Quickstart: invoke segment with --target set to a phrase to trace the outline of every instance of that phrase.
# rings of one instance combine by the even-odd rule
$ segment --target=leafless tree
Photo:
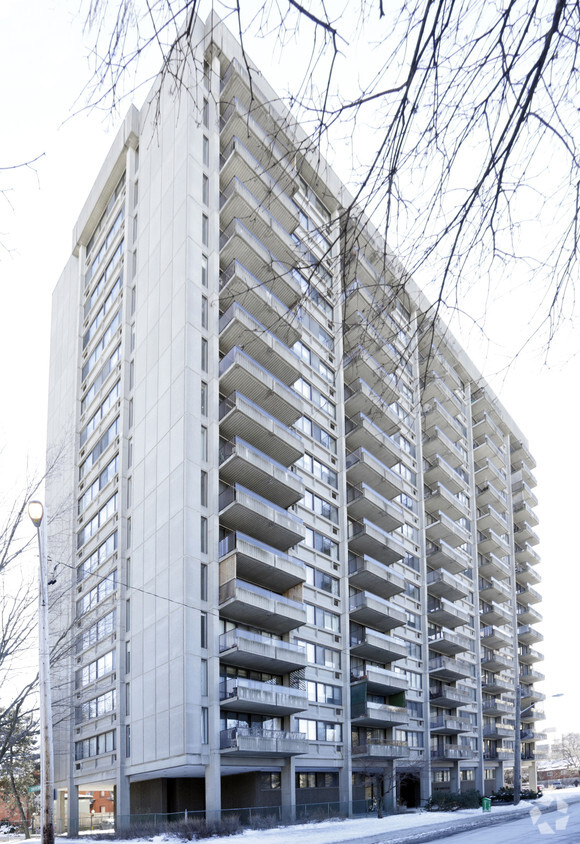
[[[564,761],[567,767],[575,769],[580,773],[580,733],[569,733],[563,735],[561,741],[552,745],[552,758]]]
[[[405,267],[429,286],[436,313],[448,307],[464,311],[467,297],[474,292],[478,322],[490,297],[497,294],[516,269],[540,278],[527,297],[538,310],[529,333],[541,332],[547,344],[574,308],[574,273],[577,266],[580,184],[578,152],[579,112],[574,100],[578,84],[579,3],[575,0],[501,0],[493,5],[452,0],[414,0],[387,5],[383,0],[359,0],[337,10],[319,0],[262,0],[256,2],[213,3],[245,48],[287,59],[287,102],[321,148],[344,146],[351,156],[353,203],[346,211],[347,219],[364,214],[373,220]],[[186,87],[185,67],[200,56],[195,41],[195,20],[207,11],[201,1],[86,0],[86,20],[94,38],[95,73],[88,90],[91,103],[113,108],[140,80],[137,64],[153,54],[178,91]],[[391,256],[384,254],[385,271],[391,266]],[[248,56],[247,71],[254,73]]]

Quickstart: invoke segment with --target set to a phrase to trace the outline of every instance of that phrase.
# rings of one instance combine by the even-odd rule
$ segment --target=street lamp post
[[[38,501],[29,501],[28,514],[37,531],[39,550],[39,615],[38,619],[39,639],[39,684],[40,718],[41,768],[41,844],[54,844],[54,801],[53,744],[50,675],[50,650],[49,645],[47,571],[48,564],[46,546],[46,523],[43,504]]]

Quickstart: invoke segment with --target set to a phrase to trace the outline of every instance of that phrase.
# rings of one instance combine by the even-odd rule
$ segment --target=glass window
[[[202,203],[209,207],[209,179],[207,175],[203,174],[202,179]]]
[[[207,383],[202,381],[201,383],[200,398],[200,411],[203,416],[208,416],[208,387]]]
[[[202,159],[204,166],[209,167],[209,138],[204,134],[202,144]]]
[[[206,470],[201,470],[200,477],[200,502],[201,506],[207,507],[208,503],[208,474]]]
[[[204,246],[208,246],[209,240],[209,219],[206,214],[202,214],[202,242]]]
[[[203,287],[208,288],[208,257],[202,254],[201,265],[201,282]]]
[[[201,337],[201,368],[203,372],[208,372],[208,339]]]
[[[207,297],[203,296],[201,298],[201,322],[202,328],[207,329],[208,327],[208,301]]]
[[[208,554],[208,519],[204,516],[200,516],[200,549],[201,553]]]

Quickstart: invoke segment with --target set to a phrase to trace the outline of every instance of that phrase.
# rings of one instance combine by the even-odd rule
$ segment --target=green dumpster
[[[482,811],[485,812],[490,812],[491,810],[491,799],[483,796],[482,801]]]

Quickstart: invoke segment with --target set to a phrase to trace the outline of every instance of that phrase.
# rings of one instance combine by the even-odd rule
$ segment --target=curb
[[[449,838],[455,835],[483,828],[492,827],[522,819],[529,813],[529,809],[526,805],[521,811],[515,811],[509,814],[481,817],[450,824],[444,823],[412,833],[406,833],[397,837],[388,837],[389,833],[379,833],[374,836],[367,836],[357,839],[346,839],[338,844],[349,844],[356,840],[358,844],[409,844],[416,844]],[[530,806],[537,806],[544,815],[557,811],[558,805],[551,805],[543,807],[534,801],[530,801]],[[580,794],[576,800],[569,799],[565,801],[569,806],[580,802]]]

